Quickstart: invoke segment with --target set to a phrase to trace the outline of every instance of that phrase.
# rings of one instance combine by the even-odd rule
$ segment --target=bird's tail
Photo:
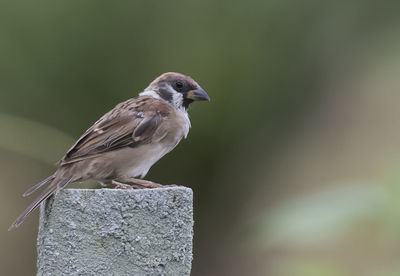
[[[55,176],[54,174],[53,174],[35,185],[29,188],[23,195],[23,197],[29,196],[41,187],[46,184],[54,180]]]
[[[26,196],[31,194],[45,184],[48,183],[50,184],[43,190],[42,194],[35,199],[19,216],[15,221],[9,228],[9,231],[21,225],[29,214],[33,211],[39,206],[41,202],[47,199],[57,191],[65,187],[68,183],[73,182],[72,176],[68,176],[63,173],[58,174],[57,171],[55,174],[50,176],[34,186],[27,190],[23,195]]]

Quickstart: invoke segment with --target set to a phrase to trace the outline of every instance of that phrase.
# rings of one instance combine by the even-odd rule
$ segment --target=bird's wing
[[[79,138],[77,142],[73,145],[62,159],[60,165],[70,164],[81,160],[94,157],[104,153],[120,149],[126,147],[136,147],[142,144],[151,142],[154,133],[160,125],[172,111],[170,106],[161,100],[145,96],[131,99],[121,103],[102,117]]]

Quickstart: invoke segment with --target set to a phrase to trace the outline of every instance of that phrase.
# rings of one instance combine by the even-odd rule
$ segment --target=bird
[[[24,210],[10,227],[9,231],[21,225],[29,214],[33,211],[45,200],[71,183],[92,179],[106,186],[125,189],[130,188],[158,188],[166,186],[143,179],[153,165],[166,154],[176,147],[181,140],[187,137],[191,125],[187,111],[190,104],[196,101],[210,101],[208,94],[189,76],[174,72],[167,72],[158,77],[136,97],[127,100],[117,105],[98,120],[76,141],[59,162],[57,170],[51,175],[27,190],[22,196],[28,196],[47,184],[40,195]]]

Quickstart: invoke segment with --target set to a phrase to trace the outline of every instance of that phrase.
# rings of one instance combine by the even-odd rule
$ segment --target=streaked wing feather
[[[74,144],[61,161],[61,165],[63,165],[94,157],[103,153],[127,147],[134,147],[144,143],[150,142],[153,134],[162,122],[164,117],[168,115],[169,108],[162,101],[149,97],[140,97],[135,99],[131,99],[118,105],[99,120],[81,136],[81,138]]]

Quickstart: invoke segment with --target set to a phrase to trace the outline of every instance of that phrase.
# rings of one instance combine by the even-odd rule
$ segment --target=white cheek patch
[[[155,91],[151,90],[146,90],[142,92],[138,95],[141,96],[149,96],[157,99],[161,99],[161,98]]]
[[[183,94],[180,93],[175,90],[171,85],[167,85],[168,90],[171,94],[172,98],[172,102],[171,103],[174,107],[178,108],[178,109],[182,107],[183,101]]]
[[[173,100],[173,105],[177,108],[181,108],[183,103],[183,95],[180,93],[175,92],[172,94]]]

